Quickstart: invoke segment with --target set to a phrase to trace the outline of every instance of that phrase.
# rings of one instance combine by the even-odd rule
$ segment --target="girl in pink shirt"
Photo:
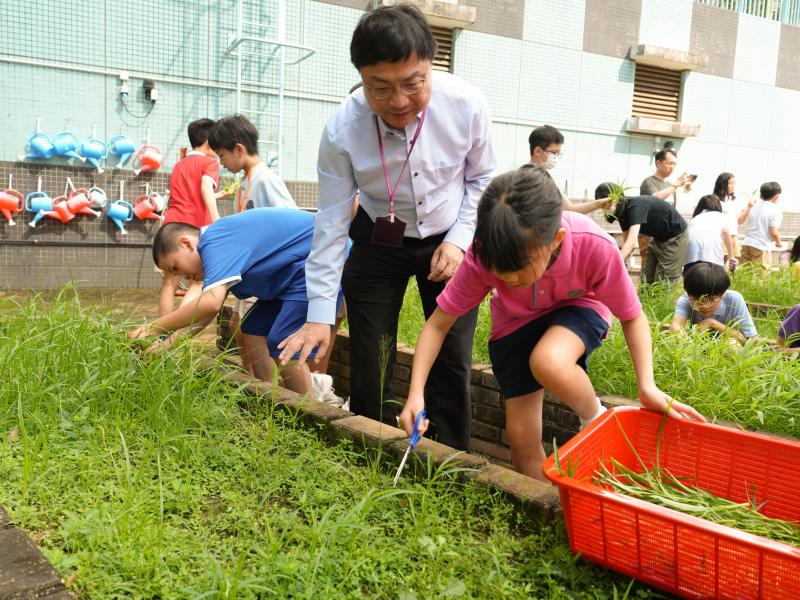
[[[420,333],[415,352],[408,400],[400,417],[400,424],[410,433],[417,415],[425,406],[424,387],[432,365],[446,335],[457,318],[479,304],[493,289],[491,302],[492,324],[489,351],[494,373],[506,402],[506,427],[515,469],[544,481],[541,466],[546,456],[541,443],[543,390],[548,389],[577,413],[584,427],[604,412],[586,372],[586,359],[606,335],[613,315],[619,318],[634,365],[642,406],[664,412],[671,401],[670,417],[704,419],[693,408],[673,400],[654,385],[650,328],[614,240],[589,218],[577,213],[562,213],[562,197],[548,173],[533,166],[497,176],[486,189],[479,204],[474,240],[457,272],[437,299],[438,305]]]

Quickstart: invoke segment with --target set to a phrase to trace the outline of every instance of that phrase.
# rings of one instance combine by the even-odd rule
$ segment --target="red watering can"
[[[71,221],[79,214],[89,214],[96,217],[100,214],[88,207],[93,203],[89,190],[83,188],[75,189],[70,179],[67,177],[67,183],[65,187],[65,194],[54,198],[52,202],[52,210],[48,211],[40,210],[36,215],[29,225],[33,228],[43,217],[49,217],[60,221],[64,223]],[[68,194],[66,193],[71,187],[72,191]]]
[[[144,194],[135,199],[133,203],[134,209],[134,213],[138,219],[144,220],[147,219],[156,220],[160,219],[160,215],[157,213],[158,207],[154,199],[149,194]]]
[[[12,217],[12,213],[21,211],[24,207],[24,195],[12,188],[12,175],[9,175],[9,185],[4,191],[0,192],[0,212],[7,220],[10,226],[16,225]]]
[[[146,144],[141,147],[136,153],[134,157],[134,174],[138,176],[141,173],[147,171],[155,170],[160,167],[163,160],[163,156],[159,148],[152,145]]]

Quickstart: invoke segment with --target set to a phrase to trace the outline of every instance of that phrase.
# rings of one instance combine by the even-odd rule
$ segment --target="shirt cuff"
[[[444,241],[453,244],[466,252],[472,242],[474,235],[474,230],[460,222],[456,222],[451,228],[446,235]]]
[[[237,283],[242,280],[241,276],[237,275],[213,282],[208,284],[203,287],[202,291],[205,292],[217,287],[222,286],[229,288]]]
[[[335,321],[337,309],[336,304],[336,300],[321,299],[309,300],[307,316],[307,322],[333,325]]]

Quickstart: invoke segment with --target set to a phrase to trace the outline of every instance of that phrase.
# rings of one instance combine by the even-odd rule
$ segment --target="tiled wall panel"
[[[688,52],[690,45],[690,33],[691,29],[693,0],[647,0],[642,3],[642,8],[639,35],[639,44],[647,44]]]
[[[523,34],[523,39],[527,41],[570,49],[581,50],[583,45],[585,0],[526,0],[525,7]]]
[[[759,83],[771,86],[775,86],[780,40],[780,23],[748,15],[742,14],[739,19],[734,68],[734,79]]]

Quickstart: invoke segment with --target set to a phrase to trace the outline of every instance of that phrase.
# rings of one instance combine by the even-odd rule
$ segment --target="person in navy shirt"
[[[256,297],[257,301],[244,317],[241,326],[244,345],[241,353],[247,356],[254,375],[262,380],[272,381],[277,358],[280,354],[277,344],[305,322],[308,306],[305,278],[305,263],[311,248],[313,229],[313,214],[295,209],[279,208],[258,208],[225,217],[202,229],[183,223],[169,223],[159,229],[153,244],[153,261],[165,272],[205,283],[199,299],[130,332],[128,337],[135,338],[171,333],[190,326],[193,334],[207,325],[220,311],[228,291],[238,298]],[[312,388],[309,366],[292,360],[280,372],[284,387],[302,394],[310,392]],[[164,341],[168,346],[173,340],[171,336]],[[339,291],[338,303],[343,297]]]

